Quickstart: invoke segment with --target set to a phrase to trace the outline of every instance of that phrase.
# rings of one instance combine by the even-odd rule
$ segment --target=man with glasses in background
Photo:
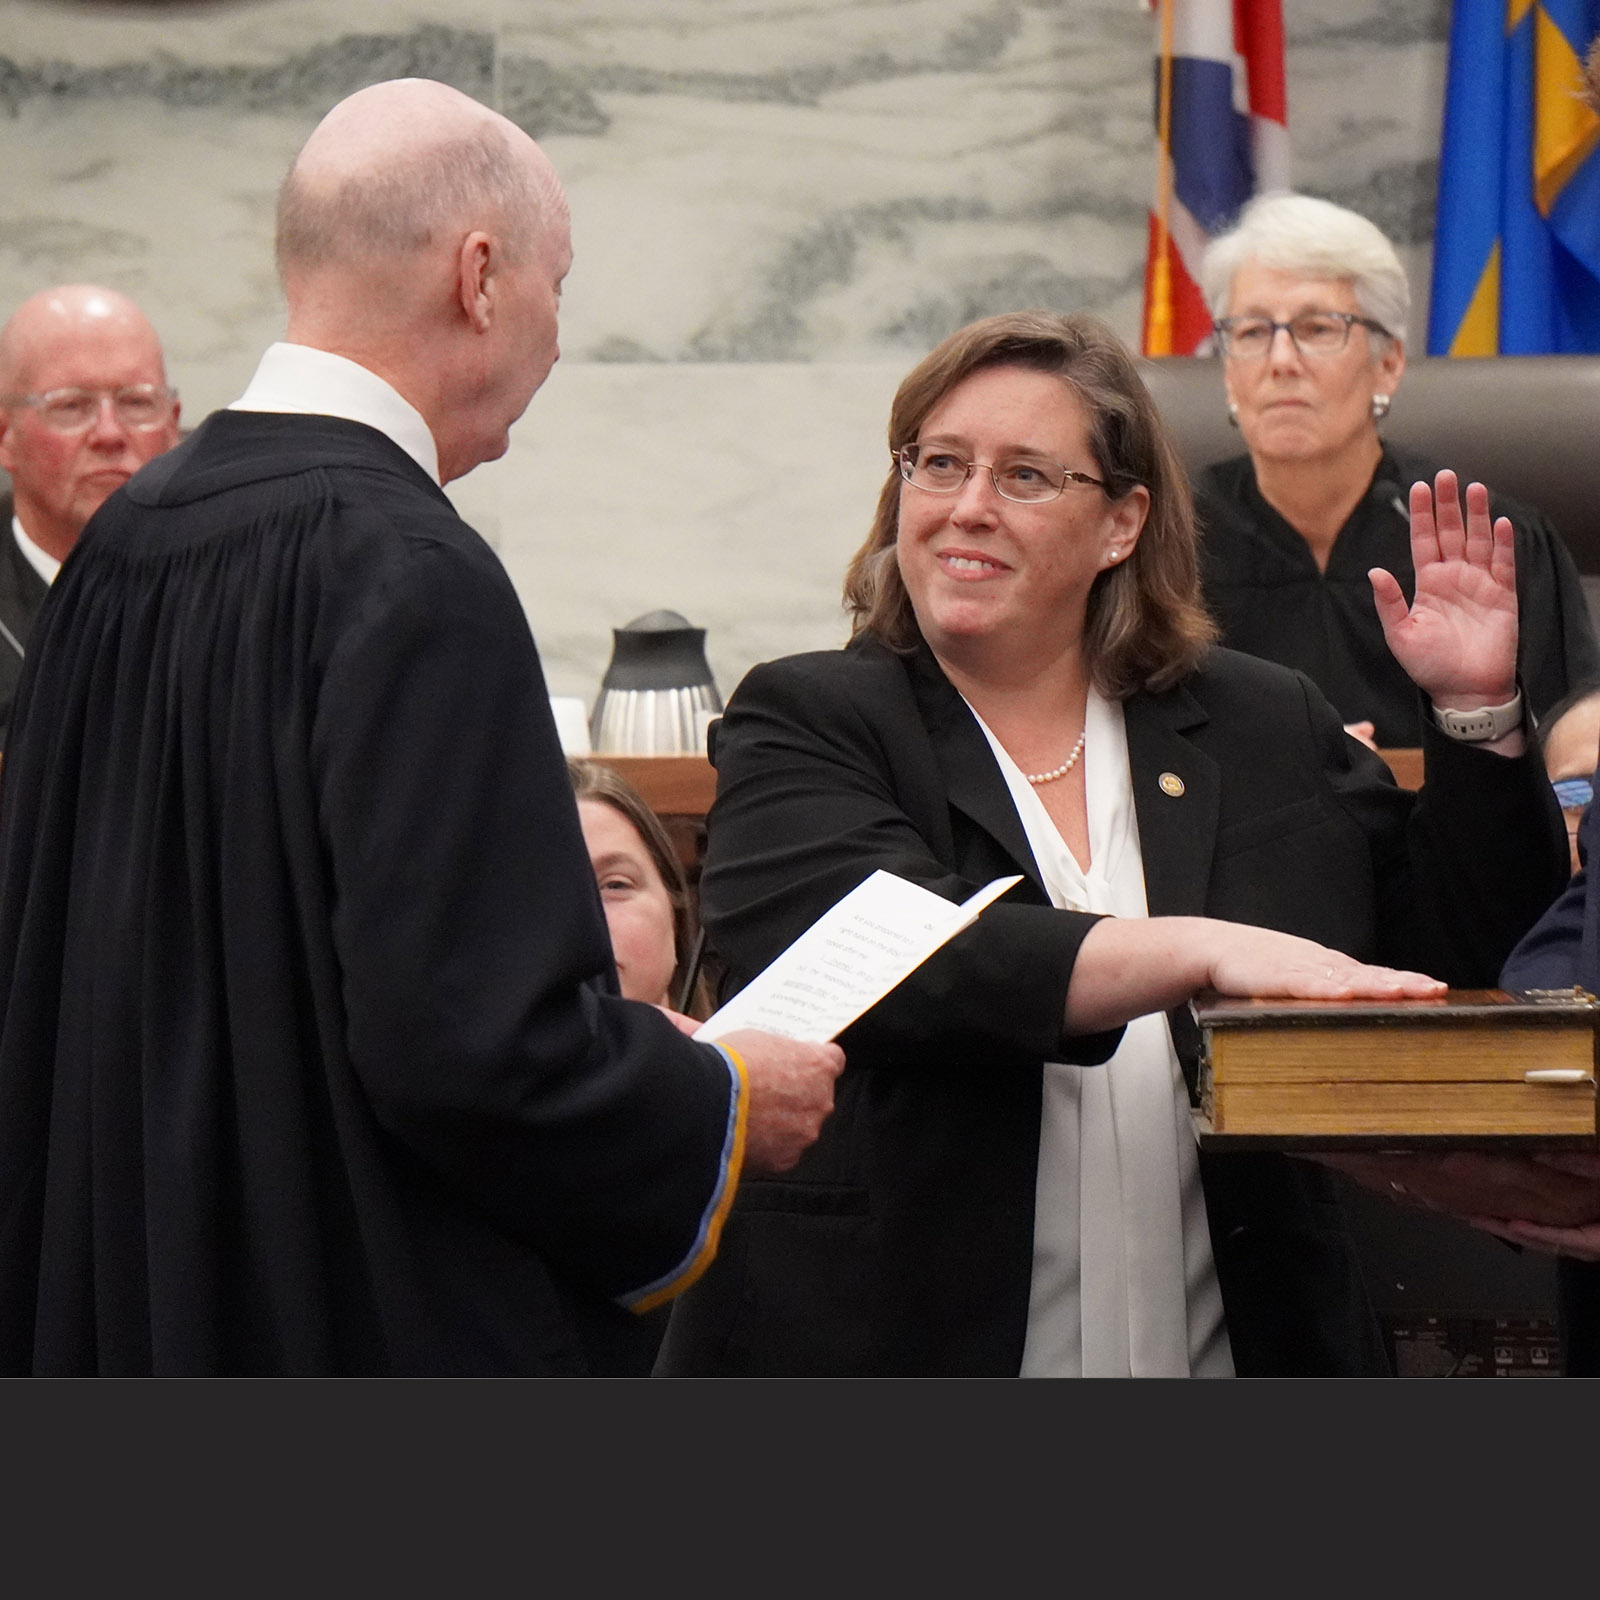
[[[0,461],[11,481],[8,537],[0,530],[0,747],[4,741],[32,622],[51,584],[88,520],[112,492],[148,461],[173,446],[178,440],[179,400],[167,386],[162,347],[151,323],[130,299],[114,291],[86,284],[50,287],[23,302],[0,330]]]
[[[1578,848],[1578,833],[1593,796],[1592,776],[1600,759],[1600,685],[1587,685],[1575,690],[1548,710],[1537,731],[1538,743],[1567,826],[1572,871],[1576,874],[1581,864]]]

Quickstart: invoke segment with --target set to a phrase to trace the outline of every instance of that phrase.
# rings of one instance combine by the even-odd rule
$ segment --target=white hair
[[[1390,240],[1369,219],[1328,201],[1301,194],[1278,192],[1259,195],[1245,206],[1232,229],[1214,240],[1205,252],[1200,269],[1201,288],[1214,317],[1226,315],[1234,275],[1249,261],[1313,278],[1349,281],[1362,314],[1381,324],[1396,339],[1404,341],[1410,302],[1406,272]]]

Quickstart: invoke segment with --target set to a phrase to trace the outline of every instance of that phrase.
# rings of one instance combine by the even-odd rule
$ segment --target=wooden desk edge
[[[694,755],[641,756],[598,752],[590,758],[613,769],[633,785],[659,815],[704,815],[709,809],[715,794],[716,771],[705,757]],[[1415,790],[1422,785],[1422,753],[1420,748],[1392,748],[1378,751],[1402,787]]]
[[[1399,785],[1410,790],[1420,789],[1423,782],[1423,756],[1420,748],[1385,748],[1377,752],[1389,767]]]
[[[715,770],[703,755],[640,756],[597,752],[590,759],[613,770],[636,788],[653,811],[662,816],[676,815],[705,816],[715,795]]]

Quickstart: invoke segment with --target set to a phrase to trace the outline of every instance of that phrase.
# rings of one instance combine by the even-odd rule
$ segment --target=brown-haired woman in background
[[[698,928],[686,873],[664,826],[636,789],[614,770],[598,761],[568,757],[568,769],[591,862],[607,920],[623,998],[666,1006],[703,1021],[711,1009],[704,979],[696,971],[687,996],[683,991],[697,956]]]
[[[665,828],[639,792],[613,769],[597,761],[569,756],[567,764],[583,832],[609,930],[620,990],[626,999],[664,1006],[701,1020],[711,1013],[704,981],[697,976],[686,998],[683,991],[691,963],[697,965],[697,925],[686,875]],[[591,1332],[588,1351],[594,1372],[605,1377],[649,1377],[667,1324],[669,1308],[664,1306],[617,1326]]]
[[[1193,518],[1183,471],[1129,352],[1096,318],[1031,312],[988,318],[946,339],[900,386],[889,423],[891,466],[873,527],[845,582],[856,633],[848,647],[757,666],[732,696],[714,746],[719,779],[700,891],[710,942],[743,984],[873,869],[886,868],[957,901],[1001,874],[1025,878],[840,1037],[848,1060],[822,1137],[784,1181],[742,1184],[717,1263],[675,1308],[657,1371],[670,1374],[1132,1375],[1385,1372],[1383,1345],[1324,1171],[1281,1155],[1200,1155],[1189,1118],[1194,1031],[1181,1003],[1198,990],[1319,997],[1435,992],[1424,980],[1357,961],[1403,963],[1458,984],[1492,984],[1504,955],[1564,882],[1565,842],[1550,787],[1519,731],[1477,748],[1424,731],[1428,788],[1403,792],[1304,676],[1215,647],[1199,600]],[[1507,528],[1493,531],[1475,485],[1464,527],[1453,482],[1441,480],[1437,527],[1422,495],[1416,605],[1385,591],[1390,638],[1416,680],[1439,704],[1464,709],[1507,700],[1515,682],[1516,613]]]

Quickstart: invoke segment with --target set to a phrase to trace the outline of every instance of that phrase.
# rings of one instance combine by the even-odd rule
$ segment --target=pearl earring
[[[1239,428],[1239,409],[1237,404],[1230,399],[1227,403],[1227,414],[1229,425],[1235,428]]]
[[[1383,393],[1376,393],[1372,396],[1371,409],[1373,420],[1378,421],[1385,417],[1391,406],[1391,396]]]

